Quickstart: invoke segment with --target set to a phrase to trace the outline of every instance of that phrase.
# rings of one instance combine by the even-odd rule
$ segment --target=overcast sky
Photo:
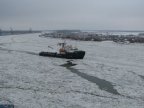
[[[69,29],[102,30],[144,30],[144,0],[0,0],[0,28],[3,29],[8,29],[11,27],[14,29],[29,29],[30,27],[33,29]]]

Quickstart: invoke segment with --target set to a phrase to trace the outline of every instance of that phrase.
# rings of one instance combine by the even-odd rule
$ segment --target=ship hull
[[[65,54],[61,54],[50,52],[41,52],[40,51],[39,56],[52,57],[60,58],[73,59],[83,59],[85,55],[85,51],[76,51],[72,52],[66,52]]]

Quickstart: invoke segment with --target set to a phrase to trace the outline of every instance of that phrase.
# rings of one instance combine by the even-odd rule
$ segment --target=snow
[[[40,34],[26,34],[24,35],[19,35],[1,36],[0,39],[0,104],[7,103],[14,104],[16,108],[114,108],[143,108],[144,106],[144,44],[119,44],[109,41],[102,42],[84,41],[77,41],[67,40],[67,44],[68,43],[75,45],[80,49],[87,51],[84,60],[74,60],[73,62],[78,65],[71,67],[65,67],[59,66],[66,63],[66,59],[53,58],[37,56],[40,51],[45,51],[49,50],[56,51],[57,49],[57,43],[63,41],[62,39],[50,38],[44,38],[37,36]],[[120,94],[115,94],[114,91],[115,90]],[[50,46],[55,49],[51,49],[47,47]]]

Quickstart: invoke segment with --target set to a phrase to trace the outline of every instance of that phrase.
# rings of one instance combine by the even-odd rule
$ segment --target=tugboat
[[[70,45],[66,45],[65,41],[64,43],[58,43],[59,47],[60,46],[62,47],[60,48],[58,53],[56,52],[41,52],[40,51],[39,56],[52,57],[60,58],[73,59],[83,59],[85,55],[85,51],[79,50],[76,48],[74,48]]]

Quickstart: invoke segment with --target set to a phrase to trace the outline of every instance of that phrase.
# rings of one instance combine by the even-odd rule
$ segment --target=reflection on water
[[[77,64],[72,63],[72,60],[68,60],[67,63],[61,65],[59,66],[67,67],[65,68],[71,67],[77,65]]]
[[[111,82],[107,81],[103,79],[101,79],[97,77],[89,75],[85,73],[83,73],[78,70],[71,67],[72,66],[77,65],[72,63],[71,63],[67,63],[60,66],[64,66],[65,67],[73,73],[74,73],[83,78],[91,82],[96,84],[96,86],[97,84],[100,89],[108,92],[116,95],[121,95],[116,91],[118,90],[114,89],[114,87]]]

